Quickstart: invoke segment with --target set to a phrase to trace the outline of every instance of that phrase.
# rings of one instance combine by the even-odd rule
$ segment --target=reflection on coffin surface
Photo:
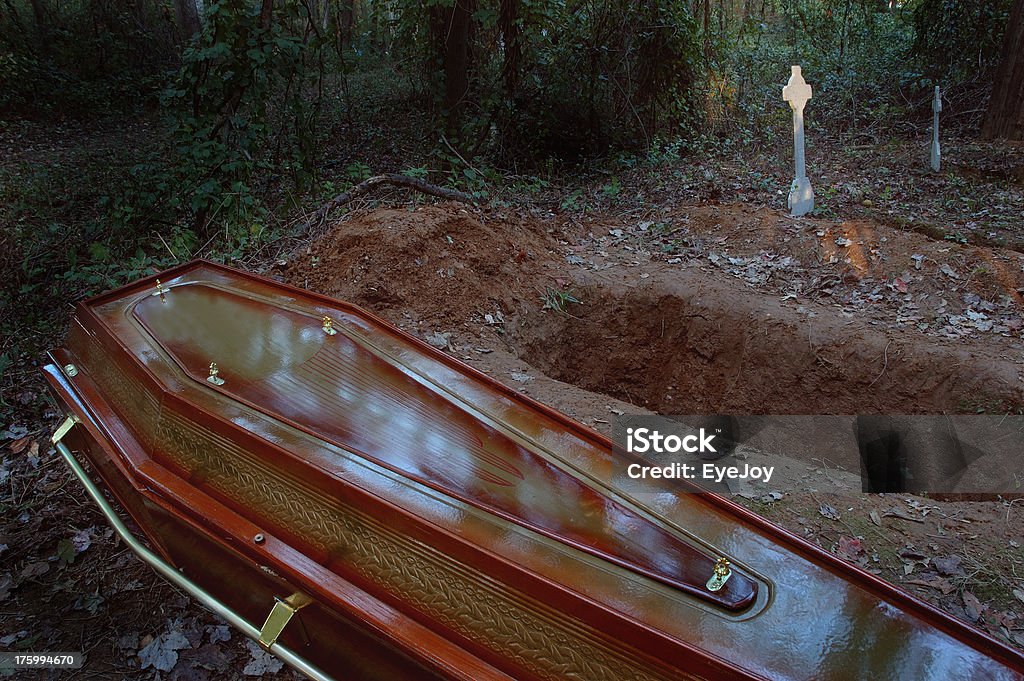
[[[1024,663],[1016,652],[711,494],[625,492],[612,486],[613,460],[607,439],[518,394],[357,308],[205,262],[194,262],[80,304],[65,349],[56,350],[46,372],[54,392],[78,422],[63,441],[83,457],[162,557],[264,634],[274,619],[282,642],[330,678],[587,679],[776,678],[1024,678]],[[300,594],[301,608],[285,599]]]

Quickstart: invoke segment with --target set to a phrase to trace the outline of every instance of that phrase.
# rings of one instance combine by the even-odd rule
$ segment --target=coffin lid
[[[341,448],[445,494],[606,561],[733,611],[747,608],[756,598],[757,584],[736,569],[723,589],[713,592],[705,586],[718,559],[645,517],[641,512],[587,484],[529,439],[483,417],[451,392],[410,370],[375,344],[361,329],[343,316],[330,322],[334,335],[325,332],[322,318],[278,301],[265,300],[207,283],[181,283],[162,295],[149,295],[136,302],[130,312],[190,380]],[[210,363],[216,363],[220,385],[209,383]]]

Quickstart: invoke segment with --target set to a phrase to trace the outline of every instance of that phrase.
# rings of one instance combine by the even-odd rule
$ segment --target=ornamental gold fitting
[[[225,380],[219,377],[219,370],[215,362],[211,362],[209,366],[209,374],[207,381],[212,384],[219,386],[224,384]]]
[[[730,564],[728,560],[721,556],[714,565],[713,574],[705,586],[711,591],[715,592],[721,589],[731,576]]]
[[[167,292],[170,290],[161,283],[160,279],[156,279],[156,289],[152,295],[155,296],[159,296],[163,300]]]
[[[326,335],[334,335],[338,332],[333,328],[333,319],[329,316],[324,316],[322,320],[322,329]]]

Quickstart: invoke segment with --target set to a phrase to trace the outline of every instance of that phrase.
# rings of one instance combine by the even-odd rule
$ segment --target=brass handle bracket
[[[299,591],[285,599],[275,598],[275,603],[261,629],[258,640],[259,645],[265,650],[270,650],[294,615],[300,610],[311,603],[311,598]]]
[[[60,442],[63,438],[79,421],[78,417],[72,414],[67,417],[57,429],[51,437],[51,442],[55,445]]]

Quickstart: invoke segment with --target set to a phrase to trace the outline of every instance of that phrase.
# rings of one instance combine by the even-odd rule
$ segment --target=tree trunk
[[[175,7],[178,23],[187,39],[190,39],[201,31],[201,27],[199,10],[195,0],[174,0]]]
[[[40,44],[44,54],[49,54],[51,43],[50,34],[45,15],[45,11],[41,0],[31,0],[31,5],[35,21]]]
[[[995,77],[993,91],[982,128],[982,137],[987,138],[1002,138],[1014,140],[1024,140],[1024,0],[1016,0],[1011,12],[1004,39],[1001,61]]]
[[[469,77],[469,41],[471,16],[470,11],[470,0],[455,0],[451,12],[445,43],[445,106],[447,114],[447,130],[450,137],[454,137],[458,131],[464,99],[468,91]]]
[[[501,0],[499,10],[499,26],[501,33],[504,51],[502,75],[507,95],[510,99],[514,97],[519,81],[519,71],[522,54],[518,16],[519,0]]]
[[[355,18],[355,0],[343,0],[338,13],[339,35],[342,45],[346,46],[351,45]]]
[[[711,13],[710,4],[710,0],[704,0],[703,11],[703,22],[704,54],[706,62],[710,63],[711,59],[710,19]]]

